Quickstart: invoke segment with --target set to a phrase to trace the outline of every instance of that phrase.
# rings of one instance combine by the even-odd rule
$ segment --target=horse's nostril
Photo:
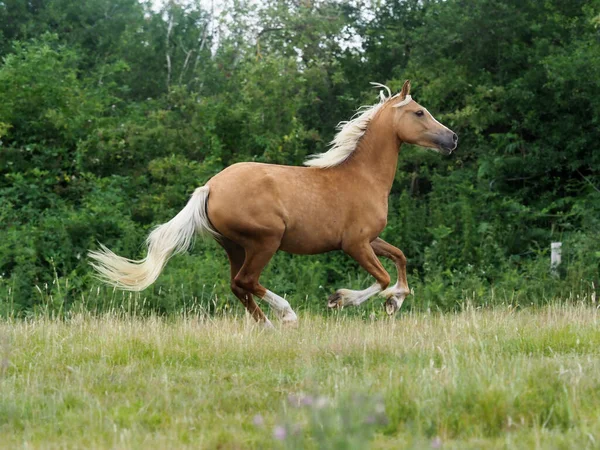
[[[458,139],[458,137],[454,132],[453,135],[453,142],[456,143],[457,143]]]

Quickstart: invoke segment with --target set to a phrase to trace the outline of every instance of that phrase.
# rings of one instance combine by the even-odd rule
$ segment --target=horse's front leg
[[[390,277],[377,257],[370,243],[368,242],[358,242],[360,243],[351,244],[343,247],[343,251],[354,259],[370,274],[376,279],[376,283],[366,289],[362,290],[339,289],[328,298],[328,307],[333,308],[352,305],[359,305],[374,295],[380,292],[388,286],[390,282]]]
[[[395,284],[380,292],[380,295],[386,298],[385,308],[387,313],[391,315],[395,313],[402,305],[405,298],[410,292],[407,281],[406,270],[406,258],[401,250],[388,243],[380,238],[377,238],[370,244],[377,256],[381,256],[392,260],[396,266],[398,274],[398,279]]]

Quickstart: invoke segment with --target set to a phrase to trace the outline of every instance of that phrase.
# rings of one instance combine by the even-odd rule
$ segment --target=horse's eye
[[[424,114],[423,110],[419,110],[415,112],[416,115],[420,117],[424,115]]]

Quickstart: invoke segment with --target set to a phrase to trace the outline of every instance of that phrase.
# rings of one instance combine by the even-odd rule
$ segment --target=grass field
[[[469,309],[457,314],[402,313],[392,320],[382,317],[367,321],[348,317],[344,310],[327,317],[301,316],[299,329],[261,330],[244,317],[163,319],[108,314],[103,316],[75,315],[69,319],[4,320],[0,325],[0,447],[11,448],[354,448],[398,449],[416,448],[600,448],[600,326],[598,309],[590,305],[552,306],[539,309]]]

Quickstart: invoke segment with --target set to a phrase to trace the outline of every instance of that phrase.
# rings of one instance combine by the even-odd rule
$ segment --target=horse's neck
[[[386,195],[390,192],[397,168],[399,149],[401,143],[393,129],[383,117],[381,119],[370,124],[365,134],[360,140],[352,155],[338,168],[351,177],[361,179],[368,178],[370,187]]]

